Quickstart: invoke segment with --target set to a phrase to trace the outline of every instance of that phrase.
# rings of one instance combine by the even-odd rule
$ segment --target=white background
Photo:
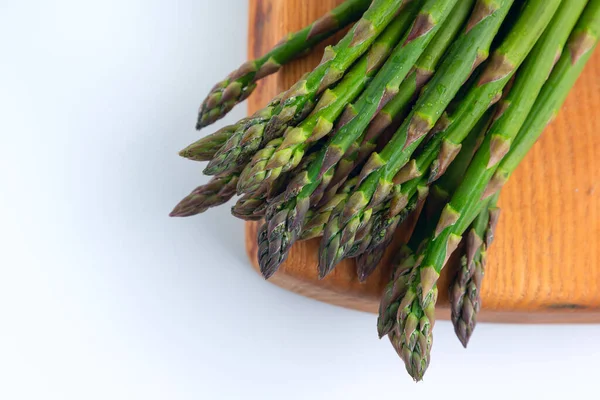
[[[229,216],[229,206],[189,219],[168,219],[172,205],[203,181],[200,166],[177,156],[177,151],[199,136],[193,128],[197,106],[212,84],[245,59],[246,52],[247,0],[114,1],[20,1],[0,0],[0,399],[314,399],[457,398],[483,394],[488,399],[578,397],[596,390],[600,358],[600,326],[558,326],[480,325],[467,352],[459,344],[448,321],[436,324],[432,364],[423,383],[413,384],[388,342],[377,340],[374,315],[341,309],[291,294],[264,282],[249,266],[243,245],[243,223]],[[244,115],[245,107],[241,105],[219,127]]]

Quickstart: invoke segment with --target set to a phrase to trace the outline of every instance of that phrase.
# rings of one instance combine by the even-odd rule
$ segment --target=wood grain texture
[[[495,240],[490,252],[482,296],[483,308],[480,320],[498,322],[600,322],[600,116],[600,51],[597,51],[569,96],[558,117],[548,128],[502,191],[500,202],[502,213]],[[287,260],[269,282],[306,296],[341,306],[376,313],[380,292],[390,276],[386,258],[378,270],[365,284],[358,283],[353,262],[345,260],[324,280],[318,281],[316,272],[318,240],[296,243]],[[288,32],[299,29],[338,4],[342,0],[250,0],[249,57],[254,58],[262,54]],[[266,104],[276,94],[292,85],[303,73],[317,65],[322,54],[323,44],[307,57],[295,61],[261,83],[249,100],[249,111],[253,112]],[[451,267],[441,275],[438,317],[444,319],[450,317],[446,289]],[[257,223],[247,223],[246,228],[248,256],[257,269],[256,242]],[[413,221],[408,221],[397,235],[396,244],[402,242]]]

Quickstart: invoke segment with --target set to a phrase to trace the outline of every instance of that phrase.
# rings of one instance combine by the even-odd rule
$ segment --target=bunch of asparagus
[[[383,292],[377,326],[380,337],[387,336],[413,378],[420,381],[429,365],[438,278],[452,253],[459,252],[459,270],[448,288],[455,331],[465,348],[476,324],[487,254],[500,213],[496,206],[501,188],[558,111],[596,45],[600,28],[600,0],[368,0],[347,0],[309,26],[287,37],[261,58],[247,62],[214,87],[199,109],[198,130],[217,120],[250,95],[259,80],[349,24],[356,22],[338,43],[325,49],[321,63],[261,110],[186,147],[179,155],[197,161],[209,161],[204,173],[213,177],[209,183],[197,188],[173,209],[171,216],[192,216],[240,195],[231,212],[241,219],[262,221],[258,236],[258,259],[265,279],[273,275],[285,260],[293,243],[321,236],[318,271],[322,279],[344,258],[355,258],[359,280],[364,281],[376,269],[399,224],[411,214],[418,213],[418,222],[409,242],[396,252],[393,275]]]

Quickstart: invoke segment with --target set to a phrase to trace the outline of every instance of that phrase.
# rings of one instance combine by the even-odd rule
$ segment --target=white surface
[[[245,0],[115,1],[3,1],[0,5],[0,111],[0,214],[0,399],[320,399],[423,398],[462,398],[473,392],[489,399],[576,397],[596,391],[600,357],[600,326],[551,326],[479,325],[468,352],[462,349],[447,322],[436,324],[433,361],[423,384],[412,383],[389,344],[376,338],[375,316],[341,309],[294,295],[264,282],[249,266],[243,246],[242,223],[230,217],[227,206],[192,219],[169,219],[166,214],[180,198],[205,180],[198,165],[177,157],[177,151],[197,137],[193,127],[197,105],[213,83],[246,58],[247,5]],[[244,106],[237,108],[225,122],[244,116]]]

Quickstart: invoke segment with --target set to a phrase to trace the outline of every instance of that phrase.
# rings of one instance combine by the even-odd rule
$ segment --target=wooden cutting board
[[[502,212],[494,243],[491,247],[482,296],[483,309],[479,320],[498,322],[600,322],[600,51],[596,51],[555,121],[547,129],[502,191],[500,205]],[[389,268],[385,259],[378,270],[364,285],[358,282],[352,261],[343,261],[326,279],[318,280],[316,271],[318,240],[296,243],[287,260],[269,282],[300,294],[344,307],[376,313],[380,294],[389,277]],[[342,0],[250,0],[249,41],[249,58],[255,58],[263,54],[283,36],[304,26],[338,4]],[[324,44],[309,55],[286,66],[277,74],[264,80],[249,100],[249,112],[253,112],[268,103],[273,96],[289,87],[305,72],[315,67],[320,60]],[[439,284],[438,318],[448,319],[449,311],[446,289],[450,268],[446,268]],[[258,269],[256,239],[257,223],[246,223],[246,247],[253,266]],[[400,243],[406,235],[406,225],[395,240]]]

